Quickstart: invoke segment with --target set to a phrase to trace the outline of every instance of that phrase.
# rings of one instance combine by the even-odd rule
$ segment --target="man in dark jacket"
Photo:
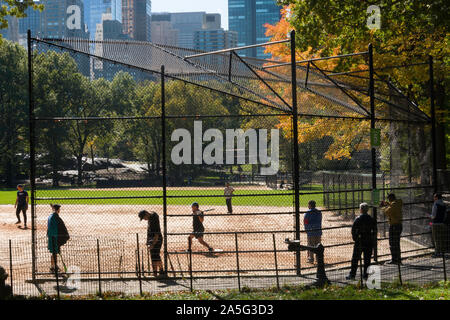
[[[345,278],[348,280],[354,280],[355,278],[359,260],[361,259],[361,254],[364,253],[364,269],[363,276],[366,280],[368,276],[367,271],[370,264],[372,252],[373,250],[374,240],[376,236],[376,223],[374,219],[368,214],[369,206],[367,203],[360,203],[360,211],[361,215],[356,218],[353,224],[351,232],[354,243],[353,255],[352,256],[351,269],[349,275]]]
[[[448,231],[448,227],[445,222],[446,220],[446,206],[444,202],[441,194],[434,194],[434,203],[432,208],[431,219],[432,237],[435,248],[435,252],[434,257],[440,257],[448,251],[447,235]]]
[[[308,246],[316,247],[317,245],[321,243],[322,230],[322,214],[320,210],[316,209],[316,202],[312,199],[308,204],[309,210],[305,213],[304,218],[304,224],[307,235],[307,242]],[[308,263],[314,263],[314,253],[308,250]]]

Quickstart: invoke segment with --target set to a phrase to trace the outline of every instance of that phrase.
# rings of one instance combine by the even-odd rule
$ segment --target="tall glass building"
[[[238,32],[238,45],[243,46],[267,42],[270,39],[264,35],[266,30],[264,24],[268,23],[273,25],[279,21],[281,17],[280,11],[281,7],[277,5],[275,0],[228,0],[229,18],[229,30]],[[255,57],[263,59],[270,58],[270,55],[264,54],[264,48],[254,48],[239,52],[240,54],[247,56]]]
[[[111,17],[113,21],[117,21],[122,23],[122,0],[84,0],[85,13],[84,20],[89,32],[90,39],[95,39],[95,35],[96,29],[97,24],[102,23],[102,14],[111,13]]]

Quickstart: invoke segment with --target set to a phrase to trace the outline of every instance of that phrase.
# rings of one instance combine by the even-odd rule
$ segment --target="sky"
[[[208,13],[220,13],[221,15],[222,28],[228,31],[228,0],[152,0],[152,12],[189,12],[204,11]]]

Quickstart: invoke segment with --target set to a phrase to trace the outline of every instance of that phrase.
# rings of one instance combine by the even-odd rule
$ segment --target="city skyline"
[[[216,0],[212,1],[208,0],[197,0],[189,2],[182,0],[152,0],[152,12],[158,13],[159,12],[169,12],[173,13],[186,12],[198,12],[217,13],[221,14],[222,26],[223,29],[228,30],[228,0]]]

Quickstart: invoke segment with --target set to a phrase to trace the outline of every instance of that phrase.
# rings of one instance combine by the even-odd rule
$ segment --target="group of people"
[[[351,229],[351,233],[354,244],[350,272],[346,278],[350,280],[355,279],[357,269],[359,261],[363,254],[364,260],[363,277],[368,278],[367,270],[370,264],[377,236],[377,224],[374,218],[369,215],[370,206],[366,203],[360,203],[360,214],[354,221]],[[392,193],[387,196],[387,201],[381,201],[380,208],[387,218],[389,225],[389,245],[392,259],[387,264],[401,264],[401,255],[400,240],[403,227],[403,202]],[[434,194],[434,202],[430,216],[431,220],[432,239],[435,247],[435,257],[439,257],[450,251],[450,217],[441,194]],[[147,236],[147,244],[152,263],[152,268],[155,276],[165,276],[160,253],[164,239],[161,230],[159,216],[156,212],[143,210],[138,213],[139,219],[148,221]],[[58,271],[57,256],[60,253],[60,249],[70,238],[66,227],[59,215],[62,206],[55,204],[51,204],[52,213],[49,217],[47,233],[48,239],[48,249],[51,254],[51,272]],[[308,204],[309,209],[304,215],[303,221],[307,237],[307,246],[314,247],[321,243],[322,233],[322,212],[316,208],[316,202],[312,199]],[[188,237],[188,247],[191,251],[192,239],[197,239],[211,254],[214,250],[204,239],[204,211],[200,210],[198,202],[194,202],[191,206],[193,221],[193,231]],[[15,205],[17,220],[16,224],[21,224],[20,213],[23,213],[24,228],[27,228],[27,212],[29,201],[29,197],[23,185],[18,185]],[[227,208],[229,215],[233,212],[231,200],[234,190],[227,182],[224,192]],[[308,251],[308,262],[314,264],[314,255],[313,251]]]
[[[373,251],[377,237],[377,224],[374,218],[368,214],[370,206],[366,203],[360,203],[360,214],[354,221],[351,229],[351,233],[354,244],[350,272],[346,278],[347,280],[351,280],[355,279],[359,261],[363,255],[364,258],[363,276],[366,280],[368,276],[367,270],[370,265]],[[390,193],[387,198],[388,201],[381,201],[380,206],[381,210],[387,218],[389,226],[389,244],[391,255],[391,260],[386,263],[391,264],[398,265],[402,264],[400,241],[403,227],[402,223],[403,219],[403,203],[401,199],[397,199],[394,193]],[[449,224],[450,218],[441,194],[434,194],[434,202],[430,216],[431,220],[432,236],[435,249],[434,257],[440,257],[449,251],[450,241],[450,228]],[[307,240],[308,246],[316,247],[321,241],[322,231],[322,213],[316,208],[316,204],[313,200],[308,203],[309,210],[304,216],[304,224],[307,235]],[[314,263],[314,255],[312,251],[308,251],[308,263]]]

